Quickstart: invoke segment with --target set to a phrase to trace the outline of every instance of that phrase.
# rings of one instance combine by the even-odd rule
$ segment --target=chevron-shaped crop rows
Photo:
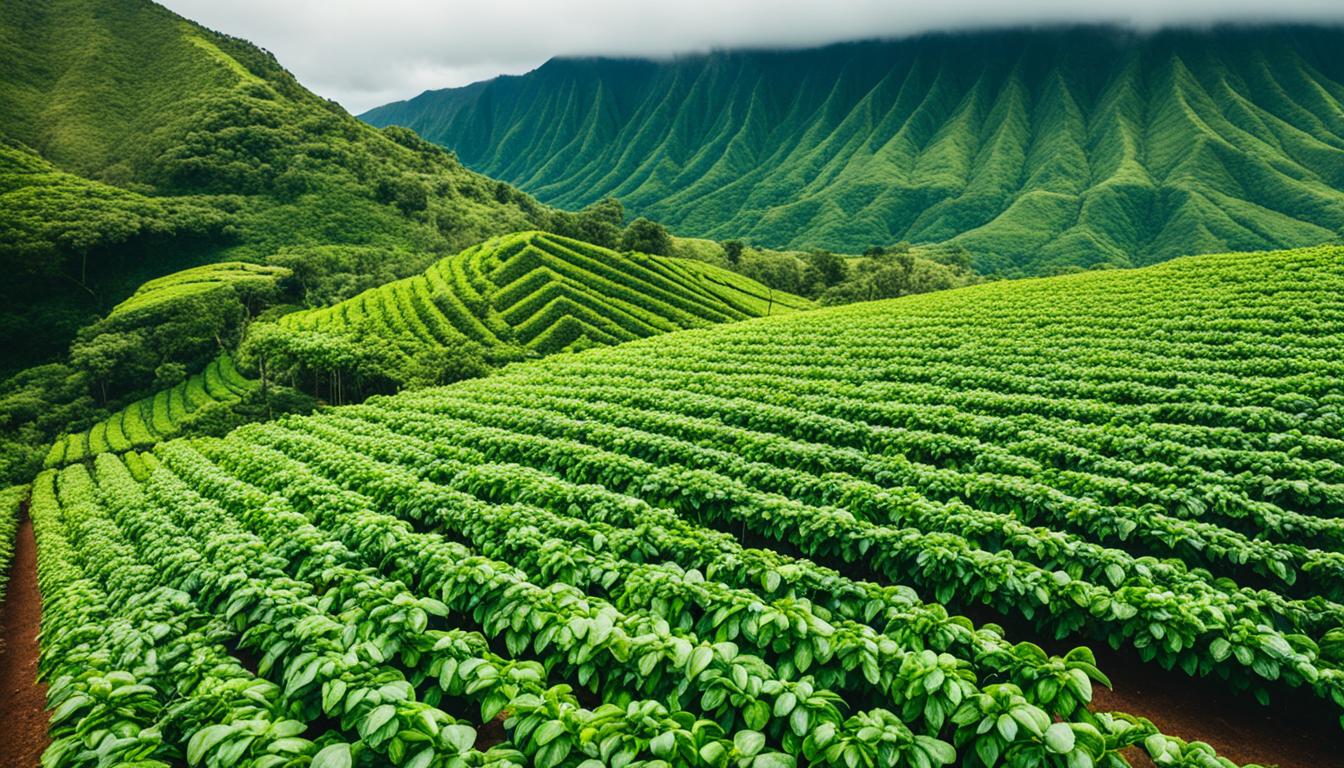
[[[467,339],[498,355],[510,350],[544,354],[596,345],[609,345],[671,331],[806,308],[808,301],[770,290],[736,274],[696,261],[631,253],[624,254],[563,237],[537,232],[526,232],[495,239],[438,262],[421,275],[381,286],[334,306],[286,316],[281,322],[288,327],[321,330],[364,330],[409,351],[426,346],[448,346]]]

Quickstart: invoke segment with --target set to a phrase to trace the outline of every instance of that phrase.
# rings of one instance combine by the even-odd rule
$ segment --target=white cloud
[[[305,85],[357,112],[428,89],[462,85],[503,73],[522,73],[554,56],[592,54],[658,56],[733,47],[797,47],[853,39],[907,35],[941,29],[1042,23],[1113,22],[1144,29],[1166,25],[1245,21],[1344,21],[1344,2],[1337,0],[1138,0],[1105,4],[1075,0],[694,0],[663,2],[619,0],[385,0],[375,3],[356,0],[162,0],[170,9],[214,29],[247,39],[272,51]]]

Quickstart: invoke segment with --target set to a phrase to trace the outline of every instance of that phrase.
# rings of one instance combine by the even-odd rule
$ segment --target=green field
[[[579,241],[539,232],[524,232],[496,238],[437,262],[421,275],[389,283],[332,306],[286,315],[278,321],[285,330],[335,334],[360,333],[361,337],[396,346],[408,355],[426,347],[449,347],[464,343],[479,345],[491,359],[503,360],[617,343],[670,331],[772,314],[784,314],[812,306],[806,299],[769,289],[734,272],[695,260],[617,252]]]
[[[799,51],[727,51],[663,59],[555,59],[528,74],[424,94],[361,115],[375,125],[404,125],[453,150],[473,169],[504,179],[550,203],[571,208],[611,195],[633,213],[662,221],[679,234],[745,240],[769,247],[826,248],[849,253],[898,241],[960,244],[974,252],[981,272],[1040,275],[1073,266],[1146,264],[1193,253],[1312,245],[1337,239],[1344,228],[1344,72],[1339,55],[1344,33],[1339,27],[1257,27],[1137,33],[1102,27],[952,33]]]
[[[209,301],[214,292],[228,290],[227,298],[239,297],[245,299],[253,294],[275,293],[277,283],[291,276],[291,271],[282,267],[240,262],[219,262],[180,271],[144,283],[130,297],[113,307],[105,319],[111,321],[124,320],[125,316],[141,313],[151,315],[162,314],[164,307],[187,299],[202,298]]]
[[[1190,257],[1147,269],[1004,283],[691,330],[511,367],[494,376],[237,430],[226,438],[183,440],[38,476],[31,497],[45,607],[42,670],[52,682],[54,754],[77,752],[87,718],[114,718],[127,737],[106,736],[105,753],[176,764],[232,765],[269,754],[267,765],[475,765],[938,766],[1125,766],[1118,750],[1136,744],[1160,765],[1221,766],[1206,746],[1161,735],[1146,720],[1087,708],[1105,673],[1084,648],[1053,656],[1034,644],[1110,646],[1136,653],[1177,685],[1188,676],[1214,678],[1229,696],[1339,708],[1344,688],[1340,503],[1344,496],[1340,424],[1344,398],[1344,248]],[[966,609],[999,615],[1018,632],[957,616]],[[110,715],[108,691],[125,704]]]

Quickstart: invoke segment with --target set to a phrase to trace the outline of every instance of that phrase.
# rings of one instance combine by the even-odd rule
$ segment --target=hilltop
[[[796,51],[725,51],[666,60],[556,59],[528,74],[427,93],[361,115],[374,125],[403,125],[455,151],[469,167],[518,185],[545,202],[573,208],[608,195],[683,234],[793,248],[825,247],[851,253],[898,241],[959,244],[971,250],[981,272],[1038,275],[1073,267],[1142,265],[1190,253],[1311,245],[1334,240],[1344,228],[1344,36],[1340,28],[1264,27],[1134,34],[1100,27],[944,34]]]

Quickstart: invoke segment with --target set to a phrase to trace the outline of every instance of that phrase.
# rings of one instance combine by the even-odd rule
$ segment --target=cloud
[[[247,39],[272,51],[307,87],[357,112],[429,89],[463,85],[500,74],[527,72],[553,56],[604,54],[654,57],[732,47],[801,47],[845,40],[909,35],[934,30],[1050,23],[1106,22],[1147,30],[1161,26],[1260,21],[1318,21],[1344,24],[1344,2],[1337,0],[1137,0],[1102,4],[1064,0],[681,0],[669,2],[634,0],[386,0],[374,3],[358,0],[160,0],[172,10],[216,30]]]

